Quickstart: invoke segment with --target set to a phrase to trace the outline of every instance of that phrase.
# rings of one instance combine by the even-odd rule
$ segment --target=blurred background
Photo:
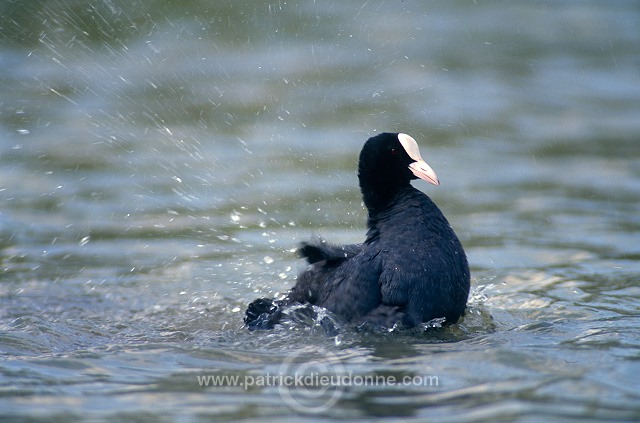
[[[324,417],[432,419],[443,421],[638,420],[638,352],[640,193],[640,5],[635,1],[274,1],[4,1],[0,2],[0,361],[0,414],[15,419],[57,421],[145,418],[189,421],[293,416],[274,389],[199,388],[193,375],[216,370],[240,375],[266,371],[302,347],[337,355],[348,370],[359,373],[437,374],[444,384],[436,389],[352,388]],[[362,206],[356,176],[357,156],[365,139],[383,131],[406,132],[417,140],[423,156],[440,176],[441,187],[414,182],[440,206],[466,247],[473,275],[470,312],[463,322],[441,332],[391,336],[347,334],[336,340],[311,325],[252,335],[242,328],[243,309],[254,297],[284,294],[304,267],[293,252],[298,242],[318,234],[337,244],[364,240],[366,213]]]

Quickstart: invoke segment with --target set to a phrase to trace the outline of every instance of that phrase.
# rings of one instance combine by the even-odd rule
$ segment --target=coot
[[[364,243],[337,247],[320,240],[302,243],[298,251],[311,265],[298,276],[297,283],[282,300],[260,298],[250,304],[243,320],[250,330],[271,328],[281,320],[285,309],[294,305],[316,305],[329,310],[349,323],[389,328],[397,324],[410,328],[437,318],[444,318],[446,323],[455,323],[464,313],[470,287],[470,274],[467,259],[461,243],[443,214],[427,195],[412,186],[409,181],[419,178],[438,186],[439,181],[434,171],[421,157],[416,141],[404,133],[382,133],[367,140],[360,153],[358,171],[359,183],[365,205],[368,210],[367,233]]]

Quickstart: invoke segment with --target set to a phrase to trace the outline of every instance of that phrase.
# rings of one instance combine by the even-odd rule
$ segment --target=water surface
[[[635,2],[311,2],[126,2],[107,0],[92,3],[69,1],[5,2],[0,13],[0,414],[11,421],[163,421],[343,419],[374,420],[385,416],[405,421],[637,421],[640,417],[640,317],[640,213],[640,54],[640,10]],[[356,160],[363,141],[382,130],[411,133],[442,182],[439,188],[415,181],[443,210],[467,249],[473,277],[469,312],[461,323],[445,329],[387,333],[345,331],[333,337],[311,321],[298,321],[270,332],[250,333],[241,326],[244,308],[254,297],[283,295],[304,267],[292,251],[300,241],[318,234],[333,242],[362,242],[366,216],[357,187]],[[310,373],[351,376],[349,386],[279,386],[278,380],[259,386],[257,379]],[[205,386],[203,377],[230,376],[222,386]],[[378,384],[356,383],[380,375]],[[408,378],[409,384],[381,383]]]

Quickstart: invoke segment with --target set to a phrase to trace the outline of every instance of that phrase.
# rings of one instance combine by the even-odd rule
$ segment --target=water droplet
[[[85,236],[80,240],[79,245],[82,246],[86,245],[90,240],[90,236]]]

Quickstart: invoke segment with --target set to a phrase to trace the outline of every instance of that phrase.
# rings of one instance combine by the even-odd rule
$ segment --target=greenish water
[[[0,3],[0,416],[9,421],[90,421],[333,420],[338,419],[458,422],[533,421],[636,421],[640,419],[640,207],[640,8],[635,1],[503,2],[373,1],[284,2],[42,1]],[[413,136],[441,180],[440,188],[414,182],[440,206],[464,243],[473,271],[469,313],[461,323],[443,330],[403,333],[345,333],[331,337],[309,321],[267,332],[250,333],[241,327],[244,308],[254,297],[284,294],[304,266],[291,250],[302,240],[318,234],[333,242],[362,242],[366,215],[357,189],[356,160],[363,141],[380,131],[403,131]],[[310,380],[289,386],[287,376],[342,376],[341,384]]]

